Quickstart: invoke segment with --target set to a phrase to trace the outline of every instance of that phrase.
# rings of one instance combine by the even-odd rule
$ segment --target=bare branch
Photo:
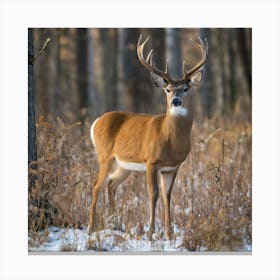
[[[50,37],[48,37],[45,42],[44,44],[38,53],[33,56],[33,58],[32,62],[34,63],[34,62],[46,49],[48,45],[51,41]]]

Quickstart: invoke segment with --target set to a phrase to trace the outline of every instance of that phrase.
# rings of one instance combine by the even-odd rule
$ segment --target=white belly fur
[[[122,168],[127,170],[134,171],[138,171],[142,172],[146,171],[146,164],[144,163],[127,162],[119,160],[117,157],[116,157],[115,156],[117,164]],[[162,171],[167,172],[175,170],[178,167],[176,166],[164,166],[166,167],[162,167],[159,171]]]
[[[122,168],[128,170],[135,171],[139,171],[143,172],[146,171],[146,165],[143,163],[127,162],[121,161],[116,157],[117,164]]]

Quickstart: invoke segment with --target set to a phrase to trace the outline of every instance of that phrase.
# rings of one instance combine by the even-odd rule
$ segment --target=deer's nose
[[[176,97],[174,98],[173,99],[171,103],[171,105],[176,106],[174,107],[181,106],[182,102],[181,102],[180,98]]]

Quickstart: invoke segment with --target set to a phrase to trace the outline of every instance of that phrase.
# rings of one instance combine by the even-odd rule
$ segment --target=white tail
[[[167,100],[166,113],[159,115],[151,115],[123,112],[110,112],[103,115],[94,122],[90,131],[92,140],[98,156],[100,168],[98,176],[92,190],[92,198],[88,229],[88,234],[92,233],[94,221],[95,209],[98,193],[106,177],[109,176],[108,190],[110,214],[113,213],[115,205],[115,195],[117,187],[129,175],[130,171],[145,171],[148,186],[150,219],[148,236],[150,240],[154,231],[155,217],[155,209],[160,189],[162,196],[164,208],[164,222],[166,238],[170,238],[171,231],[170,222],[170,200],[172,188],[179,166],[186,158],[190,151],[190,135],[193,119],[191,103],[191,89],[199,85],[202,78],[202,67],[206,60],[208,47],[206,39],[204,43],[199,37],[200,43],[193,42],[201,50],[202,58],[191,70],[185,71],[185,66],[183,62],[183,78],[178,80],[172,80],[169,76],[167,62],[165,71],[161,71],[154,66],[152,60],[152,49],[146,59],[142,52],[149,38],[141,43],[142,36],[140,36],[137,47],[138,58],[142,65],[150,71],[154,84],[165,91]],[[113,161],[117,162],[117,169],[109,175]]]

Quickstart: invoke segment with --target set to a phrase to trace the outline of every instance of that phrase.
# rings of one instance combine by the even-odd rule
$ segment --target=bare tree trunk
[[[251,80],[251,74],[252,70],[251,59],[251,29],[238,28],[237,31],[239,52],[241,57],[241,63],[242,63],[245,76],[249,91],[249,95],[251,96],[251,87],[252,89]]]
[[[168,63],[170,75],[174,78],[181,78],[183,74],[182,73],[182,65],[181,44],[181,40],[180,36],[182,31],[178,28],[167,28],[166,31],[166,51],[168,59]]]
[[[139,68],[137,66],[138,61],[136,55],[136,45],[138,40],[139,34],[138,29],[130,28],[122,29],[123,36],[122,41],[123,44],[122,49],[123,52],[122,59],[123,81],[124,85],[123,87],[126,99],[125,101],[127,110],[138,112],[140,111],[140,97],[138,89],[138,83],[140,82],[138,78],[138,72]]]
[[[94,52],[95,52],[94,48],[94,44],[92,35],[92,31],[91,29],[87,29],[87,54],[88,58],[87,69],[87,82],[88,80],[87,87],[87,106],[89,113],[95,117],[99,114],[98,107],[99,109],[98,102],[98,98],[95,85],[95,81],[94,76],[95,78],[94,63]]]
[[[236,59],[237,55],[236,46],[236,29],[231,28],[229,31],[229,47],[230,67],[230,101],[231,111],[233,112],[236,101],[237,96],[236,79]]]
[[[154,50],[154,62],[156,66],[160,69],[164,70],[165,69],[166,49],[165,42],[166,38],[165,37],[166,33],[164,28],[154,28],[151,30],[152,38],[152,47]],[[159,89],[155,87],[149,82],[151,94],[153,91],[153,113],[161,113],[165,112],[165,104],[164,100],[165,100],[164,96],[162,94],[161,89]],[[150,82],[150,78],[147,80]]]
[[[219,116],[223,115],[224,102],[223,93],[223,74],[222,63],[221,59],[222,53],[220,42],[220,30],[218,29],[212,29],[211,32],[211,56],[212,70],[215,75],[212,75],[212,79],[213,89],[215,96],[215,102],[214,115]]]
[[[83,28],[78,28],[77,31],[78,40],[77,43],[78,43],[77,50],[77,66],[78,88],[79,102],[78,106],[79,106],[81,120],[84,121],[85,116],[85,109],[87,108],[88,102],[88,33],[87,29]]]
[[[231,82],[230,84],[231,78],[231,74],[230,69],[231,71],[230,64],[230,53],[229,49],[231,44],[229,40],[229,29],[222,29],[220,30],[221,42],[221,68],[223,69],[222,73],[223,87],[223,97],[224,101],[223,112],[224,115],[231,115],[231,106],[230,102],[231,90]]]
[[[60,49],[59,44],[59,38],[60,36],[57,29],[52,29],[52,27],[49,31],[51,35],[52,44],[52,48],[50,48],[49,67],[48,79],[49,87],[48,91],[49,97],[49,112],[51,119],[55,120],[57,116],[59,111],[60,97],[59,91],[60,91],[59,85],[60,83],[60,64],[59,53]]]
[[[35,114],[35,88],[34,81],[33,60],[34,56],[33,41],[33,31],[30,27],[28,30],[28,166],[30,166],[33,162],[37,161],[37,152],[36,137]],[[30,191],[33,187],[35,182],[35,178],[34,175],[30,175],[30,180],[29,189]]]
[[[202,104],[203,108],[202,112],[205,117],[210,118],[211,116],[211,111],[213,99],[212,93],[211,82],[212,77],[211,76],[210,66],[211,64],[211,55],[209,55],[207,60],[204,66],[203,71],[203,82],[201,86],[202,100]],[[208,28],[202,28],[200,32],[201,37],[202,39],[207,38],[208,42],[211,42],[211,36]],[[210,47],[210,53],[211,51],[211,45]]]
[[[117,46],[118,51],[117,54],[117,82],[118,80],[117,88],[119,93],[118,96],[117,101],[118,109],[123,110],[125,110],[125,97],[124,90],[125,92],[124,81],[123,63],[124,59],[124,38],[125,38],[123,29],[121,28],[117,30],[117,35],[118,39]]]
[[[117,52],[117,45],[118,47],[117,38],[117,34],[115,29],[102,28],[100,31],[100,40],[102,47],[101,53],[102,55],[103,80],[103,89],[105,97],[105,110],[108,111],[116,110],[117,104],[117,57],[118,59]]]

